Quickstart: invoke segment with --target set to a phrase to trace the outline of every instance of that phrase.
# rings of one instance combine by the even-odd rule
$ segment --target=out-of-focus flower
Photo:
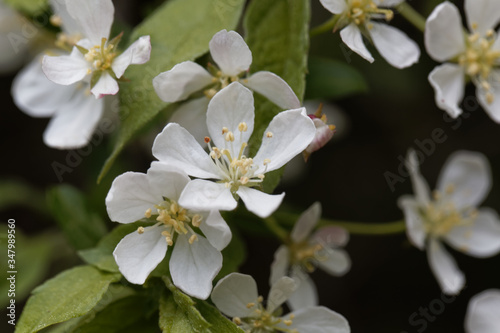
[[[322,113],[322,105],[321,105],[314,114],[310,114],[309,116],[313,121],[316,128],[316,133],[314,139],[304,151],[303,154],[305,160],[307,161],[311,154],[321,148],[329,142],[333,136],[335,132],[335,125],[330,124],[326,123],[328,122],[326,115]]]
[[[472,297],[469,303],[465,319],[465,329],[466,333],[495,333],[500,332],[500,317],[498,314],[500,310],[500,290],[496,289],[489,289],[491,290],[486,290]]]

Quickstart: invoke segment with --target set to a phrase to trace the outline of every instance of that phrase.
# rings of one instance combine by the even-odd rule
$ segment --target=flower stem
[[[408,21],[421,31],[424,32],[425,30],[426,19],[412,7],[406,2],[403,2],[396,6],[396,10]]]
[[[285,229],[280,226],[275,218],[271,216],[272,217],[265,218],[264,221],[267,227],[284,243],[286,243],[288,239],[288,233]]]
[[[321,34],[332,31],[338,21],[340,17],[340,15],[333,15],[329,20],[318,26],[310,30],[310,37],[314,37]]]

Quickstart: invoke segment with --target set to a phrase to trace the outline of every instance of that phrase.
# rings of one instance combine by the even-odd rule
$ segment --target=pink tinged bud
[[[318,150],[331,140],[335,132],[334,129],[336,128],[332,125],[328,125],[319,118],[313,115],[309,115],[313,121],[313,122],[316,127],[316,132],[314,138],[307,148],[303,151],[304,159],[307,160],[312,153]]]

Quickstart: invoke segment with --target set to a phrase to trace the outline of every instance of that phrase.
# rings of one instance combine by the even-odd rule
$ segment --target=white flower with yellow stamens
[[[417,247],[422,250],[426,250],[430,266],[444,293],[449,294],[457,294],[463,287],[465,283],[465,276],[458,268],[454,260],[442,245],[443,241],[457,250],[475,257],[483,258],[497,254],[500,250],[500,221],[496,212],[488,208],[477,208],[489,192],[491,184],[490,168],[487,159],[480,153],[464,151],[457,152],[450,157],[443,168],[438,179],[437,190],[431,195],[428,185],[419,172],[419,164],[415,151],[411,150],[408,154],[407,164],[416,196],[402,196],[397,203],[404,212],[408,238]]]
[[[113,95],[117,93],[119,88],[116,80],[121,78],[128,66],[132,64],[143,64],[149,60],[151,49],[150,36],[142,36],[120,55],[116,48],[121,35],[109,41],[109,36],[114,14],[114,7],[111,0],[65,0],[68,13],[75,20],[83,34],[83,39],[79,40],[70,55],[56,56],[45,56],[42,63],[43,71],[50,80],[58,84],[67,85],[82,81],[90,82],[92,94],[97,98],[107,95]]]
[[[279,247],[274,256],[274,260],[271,267],[270,285],[274,283],[284,276],[289,276],[297,282],[297,289],[287,301],[293,310],[318,304],[318,299],[316,287],[308,274],[314,271],[316,266],[334,276],[340,276],[344,274],[350,269],[351,263],[348,254],[342,249],[337,248],[346,245],[350,236],[345,229],[333,226],[320,228],[311,236],[313,230],[321,216],[321,204],[317,201],[299,217],[290,235],[290,243]]]
[[[488,289],[472,297],[469,303],[465,319],[465,333],[496,333],[500,331],[500,317],[498,314],[500,310],[500,289]]]
[[[393,66],[400,69],[410,66],[418,61],[420,54],[420,50],[417,44],[401,31],[386,24],[375,22],[374,19],[379,19],[389,21],[393,18],[393,11],[385,8],[394,7],[405,0],[320,0],[321,4],[332,13],[339,15],[335,29],[342,28],[340,35],[344,43],[355,52],[370,62],[374,62],[374,59],[363,43],[363,34],[372,41],[375,47],[386,61]]]
[[[435,91],[436,104],[454,118],[458,117],[462,113],[462,109],[458,105],[464,96],[466,78],[470,79],[476,86],[476,94],[481,105],[495,122],[500,122],[500,39],[497,33],[493,30],[500,21],[500,2],[496,0],[465,0],[464,4],[470,33],[464,35],[464,29],[459,11],[455,5],[447,1],[437,6],[427,20],[425,34],[425,43],[428,54],[437,61],[447,62],[437,67],[429,74],[429,80]]]
[[[210,137],[205,139],[210,149],[209,155],[188,131],[176,123],[169,123],[157,137],[153,145],[153,155],[162,162],[181,168],[191,176],[199,178],[189,183],[179,199],[180,204],[188,208],[206,210],[212,209],[229,210],[236,208],[238,198],[242,199],[248,210],[261,217],[267,217],[277,209],[285,194],[271,195],[252,188],[261,185],[266,173],[280,168],[307,147],[314,137],[316,131],[312,120],[306,115],[304,108],[282,112],[275,116],[264,133],[261,146],[256,155],[252,158],[245,155],[248,141],[254,129],[254,109],[252,92],[236,81],[214,96],[208,107],[207,116],[207,125]]]
[[[294,280],[288,277],[283,277],[272,284],[268,297],[266,306],[263,305],[264,298],[258,295],[256,282],[251,276],[238,273],[232,273],[219,281],[212,292],[211,299],[218,309],[229,317],[247,333],[270,333],[274,332],[293,333],[350,333],[350,328],[348,322],[343,316],[325,307],[317,306],[303,308],[286,315],[282,315],[281,306],[295,290],[296,286]]]
[[[198,211],[185,209],[178,202],[181,193],[190,180],[183,171],[154,161],[147,174],[128,172],[115,179],[106,198],[106,207],[111,220],[122,223],[132,223],[145,217],[158,221],[154,226],[141,227],[136,231],[124,237],[116,247],[113,253],[121,273],[130,283],[143,284],[151,272],[164,258],[169,247],[173,247],[169,265],[173,283],[187,294],[205,300],[212,290],[212,281],[222,266],[222,256],[220,252],[231,241],[231,231],[217,210]]]

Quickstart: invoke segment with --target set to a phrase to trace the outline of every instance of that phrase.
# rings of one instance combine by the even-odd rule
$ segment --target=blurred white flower
[[[26,60],[29,49],[31,44],[28,38],[25,38],[23,34],[23,29],[26,29],[27,21],[23,20],[22,16],[0,1],[0,74],[6,74],[14,71],[20,67]]]
[[[466,333],[495,333],[500,332],[500,316],[498,315],[500,311],[500,290],[496,289],[489,289],[491,290],[486,290],[472,297],[469,303],[465,319],[465,329]]]
[[[343,275],[350,269],[351,263],[348,254],[342,249],[337,248],[346,245],[350,236],[345,229],[333,226],[320,228],[311,236],[312,231],[317,224],[321,216],[321,205],[318,201],[301,214],[290,235],[290,243],[279,247],[274,256],[274,260],[271,267],[270,285],[275,283],[284,276],[290,276],[297,283],[297,290],[288,298],[288,304],[294,310],[318,304],[318,295],[314,283],[307,273],[313,272],[316,265],[331,275],[338,276]]]
[[[465,284],[465,276],[458,268],[455,261],[445,249],[441,242],[446,243],[457,250],[472,256],[482,258],[496,255],[500,250],[500,221],[496,212],[488,208],[476,208],[483,201],[490,189],[491,179],[489,164],[486,158],[480,153],[464,151],[455,152],[448,160],[442,170],[437,183],[437,189],[431,194],[428,185],[419,172],[419,166],[416,151],[410,150],[408,154],[407,165],[415,192],[415,196],[402,196],[397,203],[404,212],[408,238],[417,247],[422,250],[426,250],[430,266],[443,292],[447,294],[458,294]]]
[[[219,281],[212,292],[211,299],[219,310],[229,317],[246,332],[251,333],[277,332],[304,333],[346,333],[350,332],[349,324],[343,316],[325,307],[320,306],[308,307],[295,311],[286,315],[282,315],[281,306],[295,290],[295,282],[291,278],[283,277],[272,284],[268,297],[266,306],[263,305],[264,299],[258,293],[256,282],[251,276],[238,273],[232,273]]]
[[[128,281],[137,284],[143,284],[151,272],[164,258],[169,246],[173,248],[169,264],[170,272],[174,284],[187,294],[202,299],[208,298],[212,289],[212,281],[222,266],[222,256],[220,252],[231,241],[231,231],[217,210],[205,211],[187,210],[178,204],[179,197],[190,179],[183,171],[154,161],[147,174],[128,172],[116,177],[106,198],[106,207],[111,220],[122,223],[131,223],[144,218],[153,218],[157,221],[155,225],[139,229],[123,238],[113,252],[120,271]],[[206,236],[200,236],[198,229]]]

